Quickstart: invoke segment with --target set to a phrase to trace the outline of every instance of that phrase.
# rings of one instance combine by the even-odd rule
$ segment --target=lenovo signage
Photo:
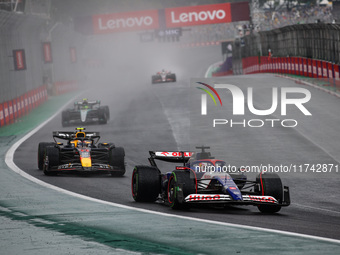
[[[18,50],[13,50],[14,66],[15,70],[26,70],[26,64],[25,55],[25,51],[22,49]]]
[[[156,29],[159,27],[158,16],[158,10],[148,10],[144,11],[140,11],[121,13],[107,14],[99,15],[95,15],[92,17],[94,34],[103,34],[116,32],[131,31],[151,29]]]
[[[191,6],[185,7],[171,8],[165,9],[166,21],[166,25],[168,28],[173,27],[189,26],[210,24],[221,23],[227,23],[232,22],[232,18],[231,14],[230,3],[226,3],[224,4],[203,5],[197,6]]]
[[[102,14],[95,15],[93,16],[79,17],[75,19],[75,28],[83,33],[104,34],[119,32],[144,30],[153,29],[168,30],[170,29],[191,26],[242,21],[247,21],[250,19],[249,2],[238,2],[236,3],[228,3],[204,5],[179,7],[156,10],[148,10],[122,13]]]

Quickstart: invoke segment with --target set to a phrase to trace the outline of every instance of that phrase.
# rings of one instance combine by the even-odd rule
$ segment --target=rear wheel
[[[155,75],[153,75],[152,78],[152,84],[156,84],[157,82],[156,83],[157,79],[159,79],[159,76]]]
[[[122,176],[124,175],[126,170],[125,167],[125,152],[124,148],[120,147],[114,147],[116,148],[111,148],[109,151],[109,164],[112,166],[120,168],[118,169],[120,170],[112,171],[111,174],[113,176]]]
[[[161,176],[160,172],[156,167],[146,166],[136,166],[133,171],[132,178],[131,189],[132,187],[132,196],[136,202],[154,202],[157,198],[161,191]]]
[[[194,176],[191,176],[191,171],[189,170],[176,170],[174,171],[173,171],[169,179],[167,192],[168,196],[168,198],[169,206],[174,209],[181,209],[185,208],[185,204],[183,202],[184,198],[189,195],[192,194],[196,193],[196,180]]]
[[[173,80],[173,82],[176,82],[176,74],[172,74],[171,77]]]
[[[62,126],[65,127],[69,125],[70,118],[69,114],[70,115],[68,111],[63,111],[62,114]]]
[[[106,115],[106,119],[109,120],[110,120],[110,114],[109,107],[107,106],[105,106],[103,107]]]
[[[257,176],[256,180],[259,184],[259,192],[261,195],[274,197],[280,204],[282,203],[283,195],[283,188],[281,180],[279,176],[275,173],[262,173]],[[281,207],[280,205],[258,205],[258,208],[261,212],[266,213],[275,213],[279,211],[280,211]]]
[[[99,120],[99,124],[107,124],[107,120],[108,120],[106,111],[102,106],[99,110],[98,114],[99,116],[98,115]]]
[[[46,147],[50,146],[54,146],[56,144],[52,142],[41,142],[40,144],[39,142],[38,149],[38,156],[37,154],[38,160],[38,169],[41,170],[43,169],[44,157]]]
[[[57,147],[46,147],[45,152],[45,158],[48,157],[48,163],[47,170],[45,166],[44,170],[44,174],[48,176],[57,175],[57,172],[52,170],[51,171],[52,167],[56,167],[59,166],[60,163],[59,150]]]

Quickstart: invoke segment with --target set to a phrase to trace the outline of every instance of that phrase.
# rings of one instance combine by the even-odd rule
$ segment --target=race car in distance
[[[74,108],[65,110],[62,113],[62,125],[65,127],[73,124],[96,123],[102,124],[106,124],[110,117],[109,106],[100,106],[100,100],[89,101],[89,100],[85,98],[81,101],[74,102]]]
[[[117,147],[112,143],[98,143],[100,138],[99,132],[85,132],[85,128],[76,128],[76,132],[53,131],[53,138],[54,142],[41,142],[38,146],[38,168],[44,171],[44,174],[50,176],[62,173],[80,173],[84,174],[99,173],[105,173],[110,174],[113,176],[123,176],[125,173],[125,152],[123,147]],[[57,139],[66,141],[65,145],[62,143],[57,141]]]
[[[164,69],[161,71],[156,73],[156,75],[153,75],[152,78],[152,84],[161,83],[172,82],[176,82],[176,74],[169,72],[171,71],[165,71]]]
[[[151,151],[149,161],[152,166],[135,166],[132,176],[132,196],[136,202],[153,202],[157,200],[161,203],[169,205],[172,209],[180,209],[195,205],[251,205],[257,206],[260,211],[264,213],[274,213],[279,212],[282,206],[288,206],[290,202],[289,187],[283,186],[280,177],[275,173],[260,172],[255,181],[247,180],[247,177],[241,169],[232,172],[225,161],[212,158],[210,152],[204,151],[210,147],[197,147],[203,151],[196,153],[191,152]],[[172,172],[162,173],[157,166],[155,159],[170,162],[182,162],[183,166],[177,166]]]

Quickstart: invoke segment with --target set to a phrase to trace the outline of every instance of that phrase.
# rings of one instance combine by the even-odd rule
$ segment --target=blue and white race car
[[[135,201],[140,202],[152,202],[157,200],[162,203],[169,205],[171,208],[176,209],[184,208],[193,205],[201,205],[205,204],[216,205],[252,205],[257,206],[260,211],[264,213],[275,213],[280,211],[281,207],[290,205],[289,187],[283,186],[279,176],[274,173],[261,172],[254,181],[247,180],[247,176],[239,169],[235,172],[230,169],[225,161],[212,158],[209,152],[204,151],[210,147],[195,147],[203,150],[198,153],[189,152],[159,151],[150,151],[149,166],[135,166],[132,176],[132,195]],[[163,174],[157,166],[155,159],[170,162],[182,162],[184,166],[178,166],[171,172]]]
[[[100,106],[100,100],[96,100],[90,101],[85,98],[81,101],[74,102],[74,108],[65,110],[62,113],[62,124],[64,127],[66,126],[82,124],[97,123],[102,124],[106,124],[110,117],[109,106]]]

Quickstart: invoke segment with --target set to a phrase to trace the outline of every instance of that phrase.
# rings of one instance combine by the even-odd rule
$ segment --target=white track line
[[[210,78],[212,77],[208,77],[209,73],[210,73],[210,69],[215,66],[223,63],[223,61],[218,61],[220,62],[217,62],[213,64],[210,65],[207,70],[204,76],[204,78]]]
[[[196,218],[165,213],[148,210],[105,201],[98,199],[93,198],[72,192],[58,187],[44,182],[28,174],[22,170],[15,164],[13,160],[16,149],[25,141],[38,131],[50,121],[58,115],[62,110],[62,108],[47,120],[42,123],[19,140],[15,143],[11,147],[7,152],[5,156],[5,161],[9,168],[15,172],[33,182],[48,188],[59,192],[64,194],[83,199],[90,201],[125,209],[146,213],[172,218],[176,218],[199,222],[206,223],[223,226],[238,228],[249,230],[253,230],[272,233],[280,234],[293,237],[297,237],[321,241],[324,241],[337,244],[340,244],[340,240],[309,235],[285,231],[243,225],[230,223],[221,222]],[[73,99],[69,100],[72,101]]]

